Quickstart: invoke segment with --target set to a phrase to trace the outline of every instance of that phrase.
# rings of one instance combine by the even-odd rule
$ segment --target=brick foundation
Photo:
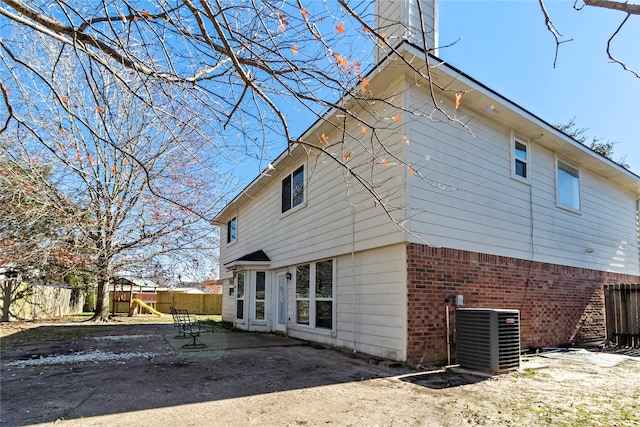
[[[458,294],[463,294],[465,308],[496,308],[521,310],[521,348],[557,346],[564,344],[576,344],[606,338],[603,285],[618,283],[638,283],[640,277],[559,265],[549,264],[493,255],[442,248],[436,248],[418,244],[409,244],[407,248],[408,326],[407,361],[414,365],[431,362],[439,362],[447,359],[446,337],[445,298]],[[455,306],[452,299],[449,303],[452,323],[451,334],[455,320]],[[452,345],[451,358],[455,358],[455,346]]]

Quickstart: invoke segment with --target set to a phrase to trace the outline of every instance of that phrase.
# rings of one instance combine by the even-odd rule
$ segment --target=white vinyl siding
[[[225,246],[221,252],[221,264],[232,261],[246,254],[261,249],[272,259],[270,268],[279,268],[324,259],[351,252],[353,248],[357,251],[403,242],[404,236],[402,230],[388,218],[391,214],[397,223],[403,222],[405,213],[403,209],[392,210],[394,206],[405,206],[403,189],[406,166],[399,164],[382,165],[379,160],[388,154],[382,150],[376,153],[377,163],[371,168],[371,156],[358,142],[346,141],[345,145],[352,151],[349,165],[363,164],[368,178],[373,168],[376,191],[383,199],[384,205],[392,209],[389,213],[374,200],[374,196],[353,179],[338,163],[324,155],[310,157],[306,162],[304,170],[305,178],[304,209],[293,209],[282,215],[281,196],[282,180],[300,167],[305,152],[299,150],[276,165],[269,173],[272,177],[260,177],[267,184],[254,194],[250,188],[246,190],[247,200],[237,211],[242,220],[242,238],[233,245]],[[395,155],[402,156],[406,145],[401,139],[401,124],[394,123],[394,128],[379,134],[388,144],[387,148]],[[352,123],[351,135],[360,135],[360,123]],[[335,141],[339,136],[329,134],[330,141]],[[391,87],[391,91],[401,92],[402,88]],[[398,112],[388,112],[389,116]]]
[[[226,321],[234,322],[235,310],[235,287],[234,278],[230,276],[224,272],[223,274],[228,277],[221,280],[223,285],[222,312],[222,318]]]
[[[407,132],[410,143],[409,162],[424,165],[420,172],[429,178],[428,184],[414,177],[408,177],[407,197],[410,207],[407,239],[412,242],[539,261],[550,263],[631,274],[638,274],[638,254],[635,219],[635,203],[634,196],[585,168],[580,169],[580,216],[570,210],[558,209],[556,203],[556,154],[530,141],[528,147],[529,185],[525,186],[511,178],[511,130],[477,116],[469,125],[471,132],[455,125],[424,120],[409,122]],[[419,105],[429,102],[428,98],[414,91],[413,103]]]
[[[272,260],[271,267],[275,268],[324,258],[351,251],[352,233],[352,216],[355,223],[356,248],[360,250],[383,245],[389,242],[402,242],[403,234],[388,218],[381,206],[375,207],[371,195],[356,195],[351,199],[356,205],[352,208],[347,197],[347,189],[341,175],[328,166],[334,166],[331,162],[322,173],[309,179],[307,192],[309,200],[305,209],[291,214],[279,219],[280,201],[278,197],[260,197],[242,208],[242,232],[244,237],[234,245],[226,247],[221,253],[221,264],[231,261],[256,250],[263,249]],[[265,194],[279,193],[279,182],[268,187]]]
[[[336,330],[331,333],[322,329],[312,329],[304,325],[296,326],[290,324],[287,333],[293,337],[352,349],[370,354],[395,360],[404,360],[406,356],[406,285],[406,246],[402,244],[390,246],[343,256],[334,259],[335,279],[335,324]],[[289,318],[293,319],[295,308],[295,287],[289,286]]]
[[[610,181],[595,172],[610,173],[612,169],[546,129],[548,136],[541,136],[540,127],[499,108],[490,114],[467,111],[465,102],[458,110],[449,108],[445,97],[441,106],[462,119],[472,117],[466,129],[457,124],[438,122],[407,113],[386,131],[377,135],[395,155],[411,164],[416,173],[412,177],[403,163],[381,165],[382,150],[377,151],[375,163],[360,150],[362,144],[348,140],[340,147],[337,135],[327,134],[337,158],[342,159],[344,150],[350,150],[349,166],[368,164],[380,195],[387,205],[400,208],[387,212],[332,159],[295,149],[274,163],[275,169],[258,179],[220,219],[223,224],[236,214],[241,218],[241,238],[233,245],[221,245],[221,278],[231,277],[224,264],[261,248],[271,259],[268,274],[274,284],[276,272],[287,271],[295,275],[295,266],[330,258],[335,261],[334,329],[330,331],[295,325],[296,298],[292,281],[287,286],[287,335],[350,348],[387,358],[402,360],[406,354],[406,243],[410,242],[597,270],[637,275],[639,268],[636,204],[637,191]],[[556,202],[556,158],[571,158],[577,150],[582,157],[578,159],[580,187],[580,215],[568,209],[558,209]],[[283,216],[280,196],[284,176],[290,176],[303,162],[305,178],[304,209],[292,209]],[[389,93],[408,97],[407,110],[429,113],[430,97],[419,87],[402,86],[389,85]],[[527,144],[527,184],[514,178],[512,134],[518,132]],[[224,319],[232,318],[236,308],[223,298]],[[353,122],[346,135],[360,135],[360,124]],[[388,118],[397,112],[378,111],[379,117]],[[374,119],[369,116],[361,116],[363,123]],[[613,170],[612,176],[618,180],[621,174]],[[271,306],[267,303],[267,326]],[[524,122],[529,129],[517,128]],[[402,142],[405,134],[410,143]]]
[[[581,214],[577,215],[573,210],[558,209],[555,203],[555,181],[554,170],[547,166],[546,174],[541,179],[540,187],[544,203],[535,206],[534,215],[536,219],[534,234],[539,261],[616,272],[626,272],[630,274],[638,274],[638,253],[636,229],[632,219],[636,211],[636,206],[630,195],[622,191],[615,185],[588,171],[581,171]],[[545,158],[549,165],[554,165],[554,154],[549,152]]]

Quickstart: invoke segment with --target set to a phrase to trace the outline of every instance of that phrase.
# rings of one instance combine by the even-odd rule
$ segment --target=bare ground
[[[88,324],[81,321],[0,323],[2,342],[1,400],[0,423],[1,427],[33,425],[89,426],[168,425],[258,425],[449,426],[472,425],[505,426],[640,426],[640,360],[597,354],[571,360],[531,357],[525,360],[521,371],[491,377],[435,369],[422,371],[341,351],[304,345],[187,352],[174,350],[164,338],[172,333],[172,326],[149,316],[136,316],[105,324]]]

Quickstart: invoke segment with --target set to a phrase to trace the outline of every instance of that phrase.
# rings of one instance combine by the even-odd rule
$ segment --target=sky
[[[574,9],[574,0],[545,0],[546,8],[555,26],[566,41],[560,45],[555,65],[556,46],[554,36],[548,31],[538,0],[438,0],[439,24],[439,57],[475,80],[552,125],[566,124],[573,119],[577,128],[584,128],[589,143],[594,136],[604,142],[614,142],[614,161],[624,159],[633,173],[640,176],[640,79],[609,59],[606,50],[608,40],[614,34],[626,15],[622,12],[587,6],[578,11]],[[612,44],[612,54],[640,75],[640,16],[632,16]],[[239,190],[263,171],[269,162],[282,153],[281,138],[276,138],[265,159],[232,166]],[[296,119],[290,123],[293,136],[299,136],[313,124],[315,117],[295,109]],[[639,4],[640,0],[630,0]],[[335,22],[329,25],[331,30]]]
[[[609,60],[606,51],[607,40],[613,35],[626,15],[620,12],[590,7],[577,11],[573,8],[574,0],[546,1],[547,10],[555,26],[568,42],[561,44],[554,69],[555,40],[545,25],[544,17],[537,0],[439,0],[439,46],[456,43],[450,47],[440,49],[439,57],[496,92],[551,124],[563,124],[575,118],[576,127],[588,129],[584,135],[600,138],[604,141],[618,141],[614,148],[614,160],[625,157],[625,161],[636,175],[640,175],[640,79]],[[612,54],[640,74],[640,16],[633,16],[612,43]]]

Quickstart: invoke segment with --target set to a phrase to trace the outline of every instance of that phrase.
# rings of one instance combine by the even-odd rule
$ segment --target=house
[[[331,122],[333,112],[311,126],[302,138],[311,140],[322,134],[343,143],[326,149],[350,151],[344,162],[363,163],[372,152],[379,162],[370,162],[377,198],[342,167],[321,151],[295,146],[272,163],[274,169],[257,177],[218,214],[214,222],[221,228],[220,272],[223,285],[223,319],[244,330],[277,331],[298,338],[415,364],[446,360],[448,343],[447,314],[457,307],[520,309],[521,347],[539,347],[603,339],[605,334],[603,284],[640,282],[640,259],[637,223],[640,194],[640,177],[601,156],[561,132],[548,123],[465,74],[432,56],[432,79],[437,82],[455,82],[456,91],[438,93],[440,107],[452,116],[474,117],[465,127],[447,120],[432,120],[405,114],[383,136],[386,150],[372,142],[366,155],[356,142],[361,123],[348,120],[345,140]],[[415,74],[408,66],[426,60],[423,50],[410,33],[396,49],[407,61],[381,57],[377,67],[368,77],[372,90],[394,96],[394,102],[404,104],[404,111],[433,111],[433,101],[425,85],[415,85]],[[380,2],[382,16],[416,16],[413,0],[405,2]],[[436,3],[423,0],[423,11],[435,27]],[[379,109],[376,117],[391,117],[396,112]],[[456,93],[464,95],[458,109]],[[438,31],[431,32],[433,44]]]

